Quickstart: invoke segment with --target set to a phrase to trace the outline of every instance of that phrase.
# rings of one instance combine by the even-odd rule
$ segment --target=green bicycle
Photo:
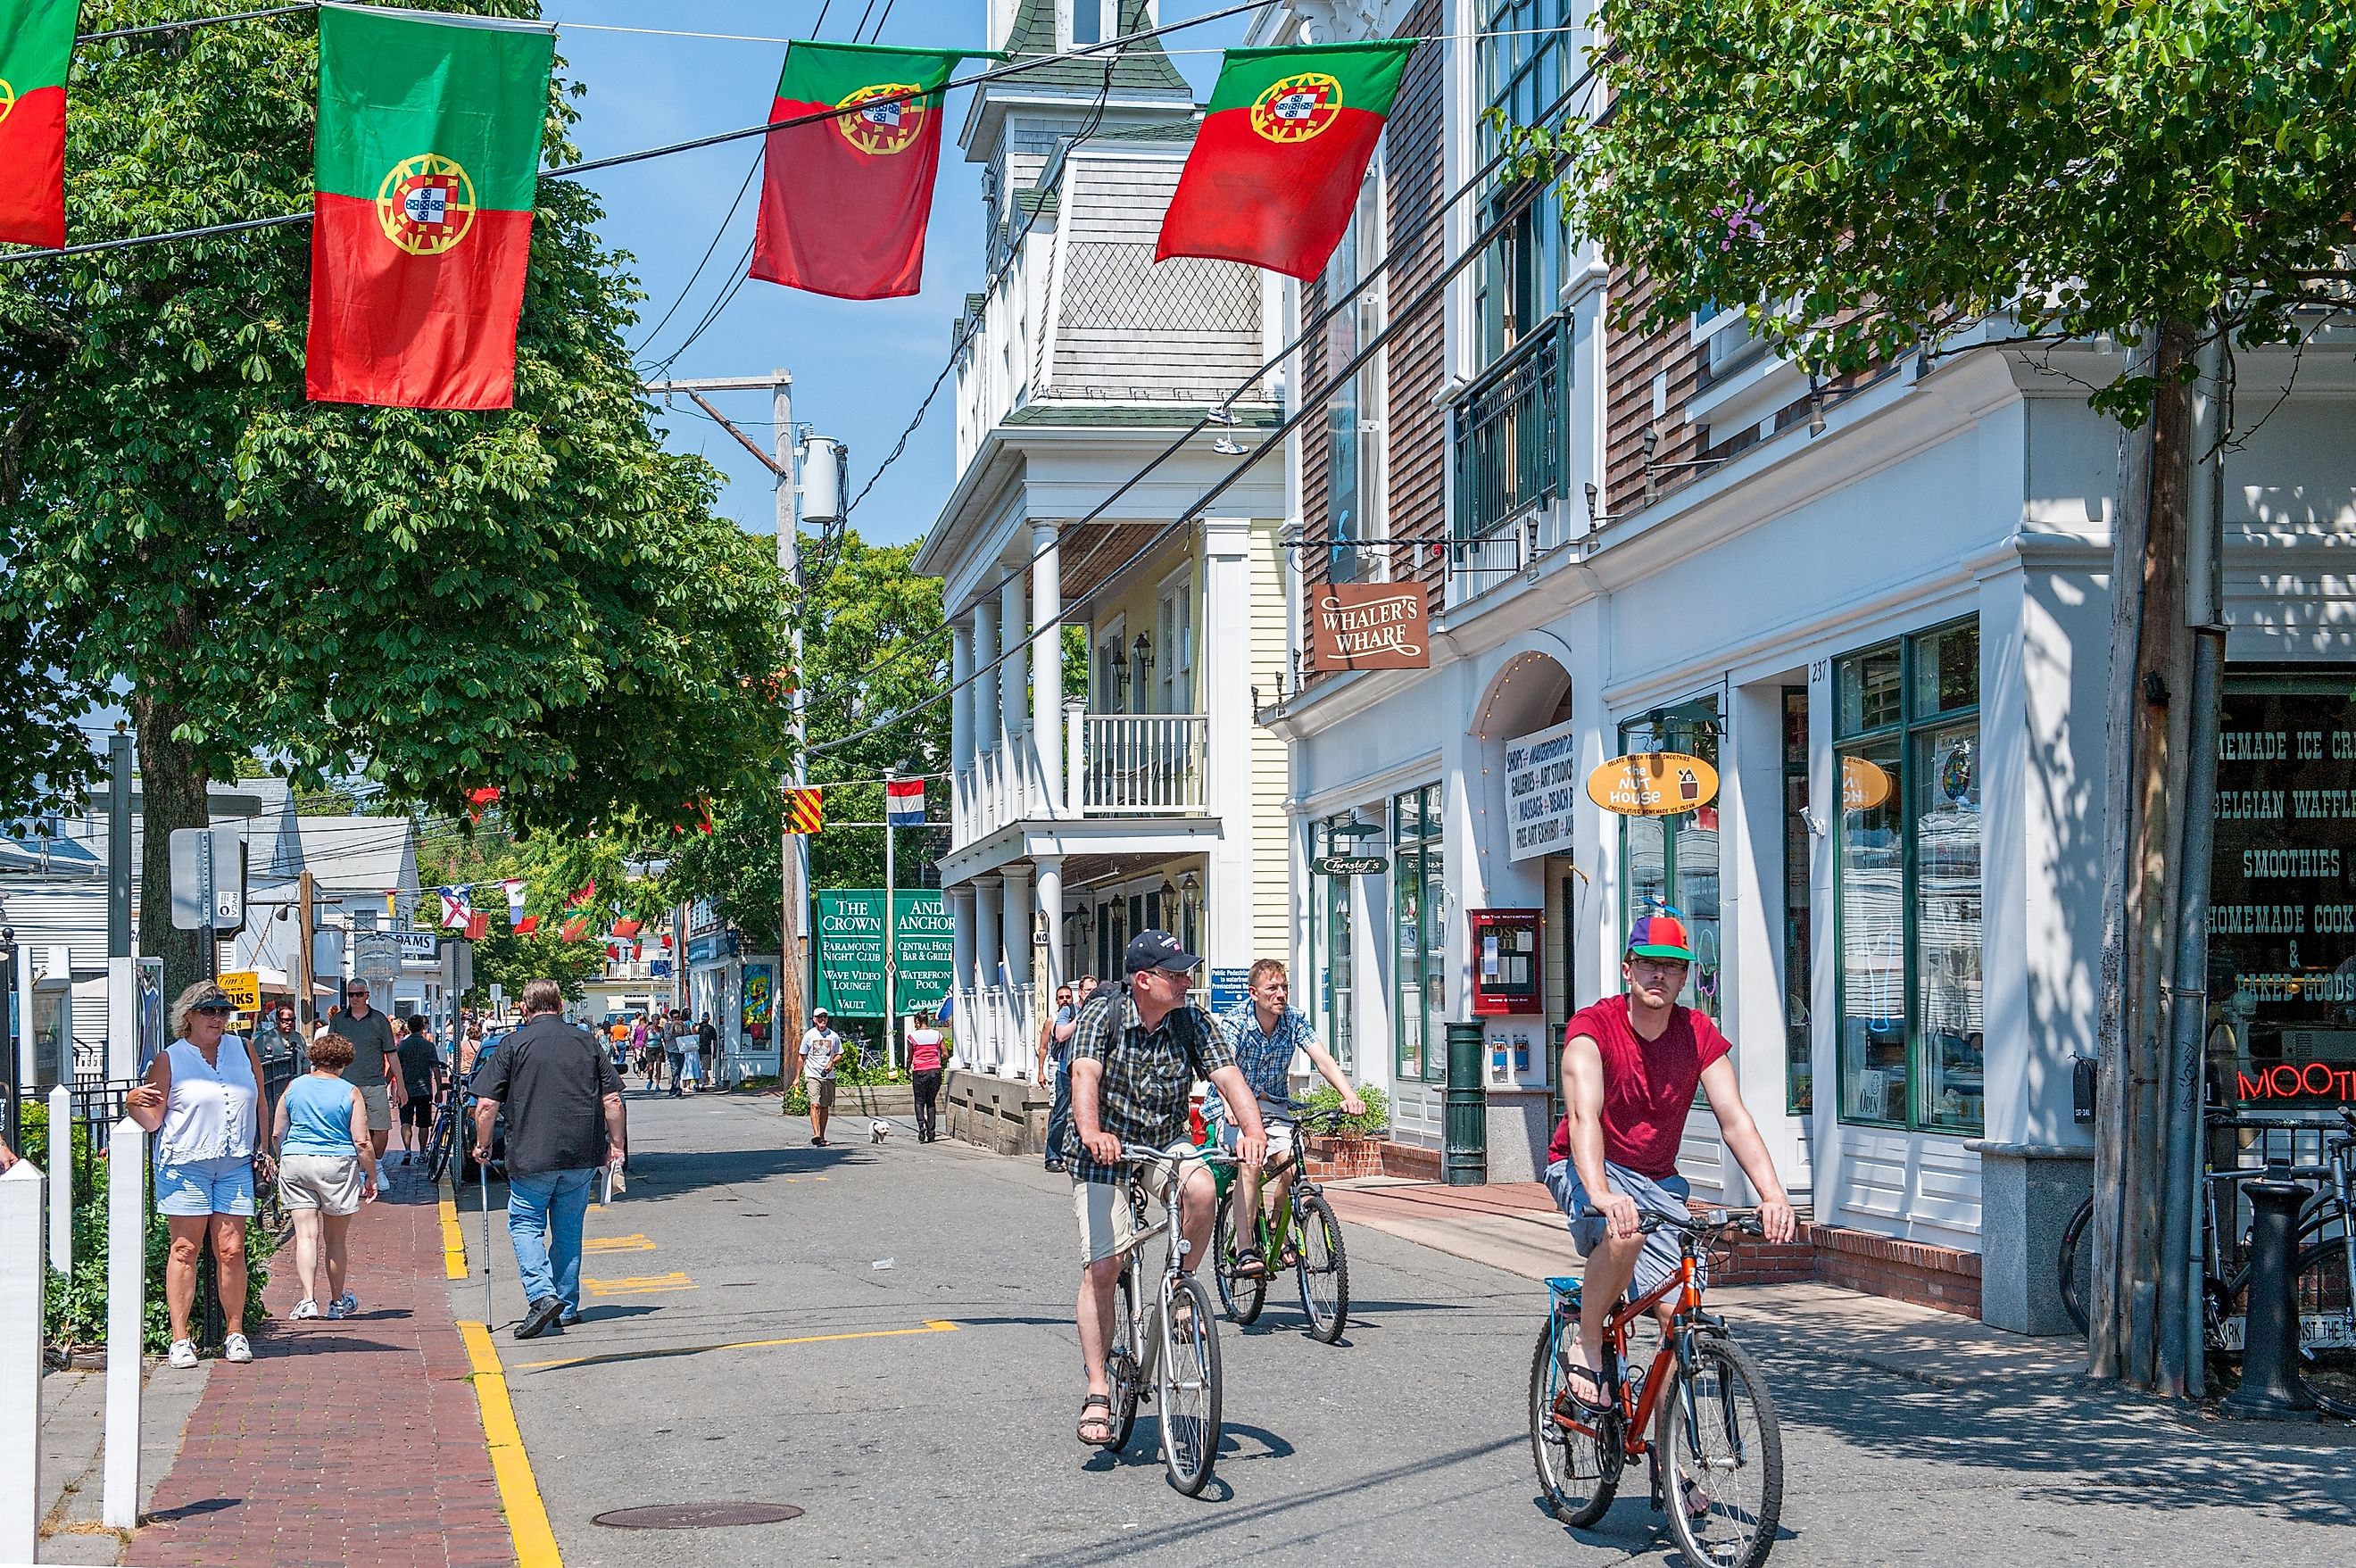
[[[1293,1149],[1269,1161],[1262,1175],[1263,1190],[1287,1170],[1296,1173],[1280,1212],[1272,1218],[1264,1201],[1255,1238],[1264,1265],[1258,1274],[1238,1273],[1235,1216],[1223,1185],[1214,1247],[1215,1277],[1223,1308],[1237,1326],[1252,1325],[1263,1311],[1270,1275],[1276,1267],[1291,1266],[1311,1337],[1330,1346],[1339,1340],[1346,1326],[1349,1302],[1347,1260],[1340,1225],[1318,1184],[1310,1176],[1303,1154],[1307,1136],[1333,1129],[1343,1118],[1340,1110],[1307,1111],[1296,1107],[1274,1121],[1293,1130]]]

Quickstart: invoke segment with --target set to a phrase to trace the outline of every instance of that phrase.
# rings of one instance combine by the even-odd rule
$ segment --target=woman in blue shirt
[[[379,1176],[372,1155],[367,1108],[359,1090],[340,1076],[357,1053],[352,1041],[332,1032],[311,1046],[309,1073],[290,1086],[279,1101],[275,1124],[281,1197],[294,1221],[297,1273],[305,1294],[289,1315],[292,1320],[323,1316],[315,1290],[324,1246],[328,1318],[348,1318],[358,1311],[358,1297],[347,1288],[349,1220],[363,1202],[375,1200]]]

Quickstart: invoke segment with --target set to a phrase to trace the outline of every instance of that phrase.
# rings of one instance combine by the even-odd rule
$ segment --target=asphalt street
[[[919,1146],[904,1122],[878,1147],[859,1118],[838,1121],[835,1146],[817,1150],[772,1100],[651,1098],[631,1093],[635,1173],[626,1196],[590,1214],[585,1322],[521,1344],[507,1332],[520,1313],[496,1184],[492,1188],[493,1321],[526,1445],[566,1563],[578,1568],[746,1563],[1173,1564],[1297,1558],[1572,1565],[1677,1561],[1636,1479],[1597,1530],[1572,1534],[1538,1508],[1525,1428],[1524,1391],[1544,1288],[1361,1227],[1349,1232],[1353,1322],[1341,1346],[1314,1344],[1282,1291],[1252,1330],[1220,1325],[1226,1371],[1226,1441],[1209,1492],[1189,1500],[1164,1485],[1149,1411],[1119,1457],[1075,1441],[1080,1378],[1071,1313],[1078,1251],[1066,1178],[952,1142]],[[1765,1367],[1783,1419],[1787,1498],[1774,1563],[2347,1563],[2356,1552],[2356,1447],[2343,1431],[2187,1423],[2156,1405],[2069,1388],[1939,1389],[1813,1356],[1805,1335],[1746,1336]],[[594,1517],[627,1507],[738,1501],[790,1503],[805,1516],[781,1524],[653,1531],[601,1527]],[[480,1273],[451,1288],[462,1318],[484,1315]],[[478,1272],[483,1222],[469,1192],[462,1220]]]

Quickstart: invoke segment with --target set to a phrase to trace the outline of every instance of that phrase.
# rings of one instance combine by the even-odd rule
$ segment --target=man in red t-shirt
[[[1669,1232],[1640,1233],[1639,1222],[1645,1208],[1686,1218],[1689,1186],[1675,1170],[1683,1128],[1697,1088],[1706,1088],[1725,1144],[1762,1198],[1761,1218],[1769,1240],[1788,1241],[1794,1230],[1794,1211],[1742,1097],[1729,1054],[1733,1047],[1707,1016],[1675,1003],[1687,981],[1693,957],[1686,927],[1674,913],[1655,913],[1633,921],[1622,967],[1625,991],[1576,1014],[1568,1024],[1561,1064],[1568,1112],[1550,1144],[1547,1181],[1586,1261],[1580,1331],[1564,1387],[1569,1402],[1592,1411],[1607,1405],[1612,1393],[1601,1386],[1601,1346],[1606,1316],[1633,1282],[1639,1294],[1658,1285],[1679,1267],[1680,1247]],[[1665,1329],[1674,1304],[1665,1300],[1656,1310]]]

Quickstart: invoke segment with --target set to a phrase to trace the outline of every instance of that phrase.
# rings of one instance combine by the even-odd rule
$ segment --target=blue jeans
[[[1045,1161],[1051,1163],[1067,1158],[1062,1146],[1071,1128],[1071,1096],[1068,1056],[1053,1060],[1053,1096],[1046,1134]]]
[[[526,1301],[532,1304],[554,1294],[570,1308],[578,1310],[584,1227],[596,1170],[586,1167],[510,1176],[508,1211],[510,1238]]]

